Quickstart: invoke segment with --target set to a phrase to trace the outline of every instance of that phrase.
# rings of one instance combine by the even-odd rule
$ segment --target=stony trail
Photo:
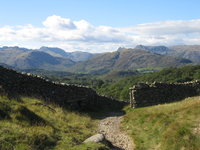
[[[116,147],[111,150],[134,150],[134,145],[132,139],[126,134],[120,130],[120,126],[123,119],[123,114],[117,113],[112,113],[110,116],[105,118],[100,121],[99,128],[99,133],[104,134],[105,138],[112,143],[112,145]]]

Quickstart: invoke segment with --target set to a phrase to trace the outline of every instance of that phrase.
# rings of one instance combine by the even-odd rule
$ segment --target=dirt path
[[[112,149],[114,150],[132,150],[134,149],[134,145],[132,139],[127,135],[121,131],[120,130],[120,124],[123,119],[123,118],[122,114],[118,114],[114,113],[107,117],[106,118],[101,120],[99,126],[99,132],[102,134],[104,134],[105,138],[113,144],[113,145],[117,147]]]

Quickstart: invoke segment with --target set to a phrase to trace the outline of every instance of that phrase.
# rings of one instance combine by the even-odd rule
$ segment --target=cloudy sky
[[[31,48],[38,48],[42,46],[59,47],[69,51],[107,52],[115,50],[119,47],[133,47],[139,44],[148,45],[165,45],[196,44],[200,44],[200,1],[196,0],[169,0],[165,2],[158,0],[152,0],[148,1],[142,0],[88,0],[54,0],[50,1],[44,0],[41,3],[39,0],[29,1],[20,0],[15,2],[8,0],[0,3],[0,16],[1,20],[0,25],[0,46],[17,46]]]

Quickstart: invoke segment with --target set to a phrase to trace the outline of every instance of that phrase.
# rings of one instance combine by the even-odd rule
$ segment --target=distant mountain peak
[[[138,45],[134,48],[141,49],[154,49],[165,50],[169,50],[169,48],[165,46],[162,45],[158,46],[150,46],[142,45]]]
[[[86,52],[79,51],[71,52],[67,52],[64,50],[59,48],[53,47],[46,47],[44,46],[40,48],[39,51],[42,51],[48,53],[53,56],[60,57],[62,57],[70,59],[73,61],[77,62],[84,61],[88,59],[94,55],[94,54]]]
[[[155,53],[163,55],[167,55],[173,52],[175,51],[165,46],[160,45],[162,46],[148,46],[142,45],[138,45],[134,48],[139,49],[140,49]]]
[[[26,51],[30,51],[31,49],[24,48],[16,46],[2,46],[4,47],[0,47],[0,50],[15,50]]]
[[[68,54],[62,49],[55,47],[46,47],[44,46],[40,48],[39,51],[45,52],[50,54],[51,55],[59,57],[66,57]]]
[[[125,47],[120,47],[116,50],[118,51],[122,51],[126,49]]]

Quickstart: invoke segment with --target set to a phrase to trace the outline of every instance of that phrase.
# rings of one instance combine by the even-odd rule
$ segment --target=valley
[[[0,3],[0,128],[0,150],[200,150],[200,15],[200,1],[196,0],[185,1],[177,0],[162,1],[158,0],[75,0],[32,0],[28,1],[24,0],[17,1],[5,0]]]
[[[0,80],[0,126],[1,130],[0,149],[5,150],[9,149],[24,150],[32,149],[43,150],[48,149],[57,150],[85,150],[89,149],[94,150],[140,150],[157,149],[161,150],[174,149],[185,149],[198,150],[200,140],[198,130],[199,115],[200,105],[198,96],[190,98],[182,99],[178,102],[153,106],[138,108],[130,108],[129,103],[129,88],[139,83],[152,83],[156,82],[173,83],[180,83],[200,80],[200,67],[197,60],[193,61],[185,57],[176,57],[172,56],[176,50],[164,47],[146,47],[141,45],[134,49],[129,49],[123,48],[117,51],[108,53],[81,56],[80,60],[72,59],[72,54],[68,54],[57,48],[42,47],[39,51],[16,47],[7,47],[0,50],[1,55]],[[101,141],[84,143],[85,140],[97,134],[102,134],[107,142]],[[79,58],[73,53],[74,57]]]

